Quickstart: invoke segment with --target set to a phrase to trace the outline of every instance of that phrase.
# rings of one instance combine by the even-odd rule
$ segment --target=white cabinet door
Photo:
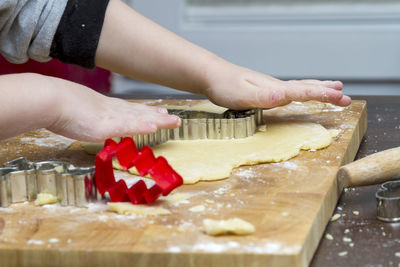
[[[379,83],[383,82],[396,85],[400,80],[400,0],[243,0],[133,0],[131,4],[136,10],[183,37],[210,50],[229,61],[284,79],[314,78],[321,79],[338,79],[354,83]],[[397,88],[390,93],[400,93]]]

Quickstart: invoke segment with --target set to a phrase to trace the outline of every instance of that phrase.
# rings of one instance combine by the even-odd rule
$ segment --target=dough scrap
[[[316,150],[329,146],[332,141],[331,133],[319,124],[307,122],[299,122],[293,121],[291,122],[268,122],[266,131],[259,131],[254,135],[250,137],[241,139],[217,140],[184,140],[172,141],[153,147],[154,154],[158,156],[162,155],[167,159],[169,163],[183,178],[185,184],[193,184],[201,180],[218,180],[228,178],[233,168],[244,165],[251,165],[259,163],[284,161],[296,156],[300,153],[300,150]],[[134,166],[128,171],[134,174],[138,174]]]
[[[201,212],[205,211],[205,206],[203,205],[199,205],[189,208],[189,211],[194,212]]]
[[[160,207],[153,207],[146,205],[134,205],[128,202],[107,202],[109,210],[115,212],[119,214],[143,215],[147,216],[148,215],[168,215],[172,213],[168,210]]]
[[[214,235],[212,236],[219,235],[227,234],[242,235],[247,235],[255,232],[255,227],[250,223],[243,220],[239,218],[231,218],[233,219],[224,220],[220,220],[204,219],[203,222],[204,229],[207,235]]]
[[[58,202],[58,201],[57,197],[49,193],[40,193],[36,195],[38,196],[34,202],[35,205],[40,206],[48,204],[52,204]]]

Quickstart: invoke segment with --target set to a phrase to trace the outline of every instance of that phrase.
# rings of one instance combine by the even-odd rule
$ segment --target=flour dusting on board
[[[70,146],[71,144],[75,142],[75,140],[58,135],[57,135],[46,130],[40,130],[37,137],[24,137],[19,140],[23,144],[32,144],[43,147],[55,147],[66,148]]]
[[[42,245],[45,243],[41,240],[36,240],[30,239],[32,240],[28,240],[27,243],[29,245]]]
[[[325,103],[325,108],[321,111],[324,112],[331,112],[329,111],[338,112],[342,111],[346,108],[343,107],[334,105],[330,103]]]
[[[116,180],[116,181],[121,180],[121,179],[125,181],[128,187],[130,187],[135,184],[140,180],[143,180],[148,188],[152,187],[155,183],[154,180],[147,178],[134,175],[128,172],[123,171],[119,171],[115,170],[114,173]]]
[[[238,172],[234,173],[240,178],[243,179],[248,180],[257,176],[258,175],[256,171],[255,172],[255,168],[251,167],[246,167],[248,168],[240,168]]]
[[[228,242],[218,243],[214,242],[198,243],[193,246],[193,250],[196,251],[201,251],[215,253],[223,252],[229,250],[233,248],[237,248],[240,246],[239,243],[232,241]]]
[[[273,163],[270,164],[274,166],[279,166],[286,169],[291,170],[296,170],[298,166],[295,163],[287,161],[283,161],[285,162]]]
[[[168,251],[174,250],[175,251],[187,251],[185,250],[199,251],[211,253],[219,253],[233,250],[237,250],[244,251],[249,253],[264,254],[279,254],[283,255],[288,254],[294,254],[298,253],[301,249],[301,245],[287,245],[281,242],[272,241],[268,241],[262,242],[250,242],[246,244],[240,243],[233,241],[225,242],[221,241],[197,242],[193,247],[187,246],[172,246],[168,248]]]
[[[11,213],[15,212],[15,210],[11,208],[6,208],[0,207],[0,212],[4,212]]]
[[[328,112],[340,112],[345,110],[345,108],[328,103],[324,103],[316,101],[301,102],[293,101],[289,104],[281,107],[272,108],[264,111],[264,114],[268,115],[272,115],[276,117],[286,116],[290,114],[296,115],[299,114],[306,115],[310,115]]]

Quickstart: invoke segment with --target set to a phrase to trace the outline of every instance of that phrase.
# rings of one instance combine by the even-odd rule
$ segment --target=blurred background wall
[[[130,5],[141,13],[174,32],[230,61],[282,79],[297,79],[308,78],[342,80],[345,84],[345,93],[352,94],[392,95],[400,93],[400,0],[167,0],[126,0]],[[177,91],[116,76],[113,83],[113,91],[117,93],[143,91],[158,93],[182,93]]]

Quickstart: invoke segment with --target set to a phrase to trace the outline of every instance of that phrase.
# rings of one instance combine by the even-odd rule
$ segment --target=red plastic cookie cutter
[[[139,152],[132,137],[125,137],[118,143],[111,139],[107,139],[102,150],[96,155],[95,164],[95,179],[98,191],[102,195],[106,192],[108,192],[113,202],[121,202],[130,201],[134,204],[139,204],[150,203],[154,201],[161,195],[166,196],[175,188],[183,184],[183,179],[168,163],[164,157],[160,156],[156,158],[153,153],[152,149],[148,146],[143,146]],[[143,180],[138,181],[137,183],[128,188],[124,180],[116,181],[112,165],[112,160],[115,156],[125,171],[134,166],[142,177],[148,174],[152,177],[156,184],[148,189]]]

